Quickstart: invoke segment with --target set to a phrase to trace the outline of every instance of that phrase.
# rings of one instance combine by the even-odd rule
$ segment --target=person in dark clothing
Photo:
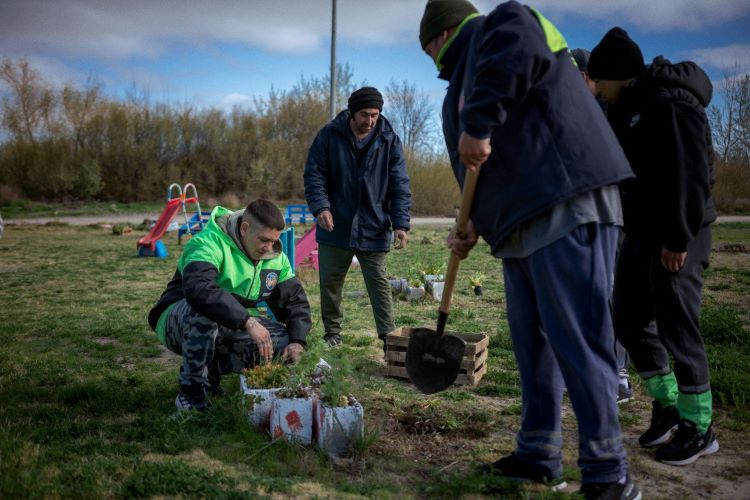
[[[617,401],[618,404],[623,404],[633,399],[633,390],[630,382],[628,366],[629,364],[629,357],[626,349],[621,345],[619,341],[615,341],[615,352],[616,356],[619,380],[618,384]],[[595,83],[590,77],[588,73],[588,64],[590,53],[587,49],[577,48],[570,51],[573,57],[585,83],[605,113],[607,106],[604,100],[596,96],[596,88]],[[623,234],[620,230],[618,234],[618,252],[623,238]],[[610,308],[612,307],[610,298]]]
[[[392,240],[395,248],[404,248],[409,240],[411,197],[409,183],[401,141],[381,112],[384,100],[379,91],[372,87],[364,87],[352,93],[348,101],[348,107],[319,131],[309,150],[304,172],[305,196],[321,230],[316,231],[320,272],[321,311],[327,344],[333,346],[341,344],[341,323],[343,319],[341,296],[345,278],[354,256],[359,261],[372,307],[378,336],[385,343],[385,336],[396,328],[393,320],[391,292],[386,273],[385,259]]]
[[[660,446],[654,454],[659,461],[674,465],[685,465],[720,449],[712,428],[712,403],[707,356],[699,328],[702,273],[708,266],[711,247],[711,224],[717,217],[710,193],[713,181],[710,130],[705,110],[711,100],[712,86],[706,74],[693,62],[672,63],[659,55],[646,67],[640,49],[622,28],[616,27],[609,31],[592,51],[588,69],[599,93],[609,104],[608,117],[637,177],[621,184],[626,233],[616,269],[614,296],[614,321],[617,337],[629,352],[635,367],[644,380],[648,394],[654,399],[651,425],[639,440],[642,446]],[[674,371],[670,366],[670,354],[674,361]]]
[[[232,212],[222,207],[214,207],[206,228],[188,241],[178,262],[176,272],[148,316],[149,324],[165,347],[183,357],[179,375],[180,391],[174,403],[178,410],[203,410],[210,406],[206,391],[215,396],[224,394],[220,386],[221,375],[237,372],[278,355],[294,363],[302,355],[311,324],[309,303],[299,280],[295,277],[288,259],[281,249],[280,234],[284,227],[284,219],[277,207],[268,200],[254,200],[244,210]],[[278,321],[262,317],[257,308],[259,302],[265,302]]]
[[[581,493],[587,498],[640,498],[640,491],[628,473],[628,463],[621,438],[616,406],[617,376],[614,351],[614,336],[608,302],[612,281],[618,227],[623,222],[617,183],[633,174],[603,114],[579,75],[562,34],[540,12],[513,1],[502,3],[486,17],[480,16],[472,4],[464,0],[429,0],[420,25],[420,44],[437,66],[441,78],[449,82],[443,105],[443,130],[454,173],[462,187],[468,168],[480,171],[465,238],[452,234],[447,242],[458,258],[465,258],[482,235],[494,256],[502,258],[510,332],[521,381],[522,403],[521,425],[514,452],[485,467],[492,474],[544,483],[559,482],[562,470],[561,403],[565,384],[579,424],[579,464],[582,475]]]

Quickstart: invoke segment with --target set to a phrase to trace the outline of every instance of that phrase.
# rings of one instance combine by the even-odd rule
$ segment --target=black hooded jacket
[[[647,68],[645,72],[630,85],[622,89],[617,103],[609,107],[609,120],[637,177],[622,183],[622,200],[625,218],[625,232],[645,244],[655,244],[676,252],[685,251],[688,243],[695,238],[699,230],[716,219],[716,212],[709,192],[714,182],[711,134],[705,110],[712,96],[712,85],[707,75],[693,62],[672,63],[659,55]]]

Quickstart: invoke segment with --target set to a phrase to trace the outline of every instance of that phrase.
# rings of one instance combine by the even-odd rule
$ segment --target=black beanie
[[[351,94],[348,100],[348,109],[352,115],[361,109],[370,108],[375,108],[382,111],[384,101],[380,92],[375,87],[362,87]]]
[[[420,25],[419,39],[423,50],[429,42],[443,31],[459,24],[468,16],[479,12],[468,0],[428,0]]]
[[[588,63],[588,74],[593,79],[616,80],[627,80],[638,76],[645,71],[644,59],[640,48],[628,35],[626,31],[619,27],[615,27],[608,31],[599,43],[591,52]]]

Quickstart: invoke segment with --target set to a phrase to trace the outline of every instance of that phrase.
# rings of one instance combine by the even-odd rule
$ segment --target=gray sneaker
[[[616,401],[618,405],[631,401],[633,398],[633,391],[627,379],[625,379],[620,381],[618,385],[618,392]]]
[[[325,341],[328,346],[332,348],[340,346],[343,342],[341,336],[338,334],[333,334],[329,335],[325,335],[323,340]]]
[[[603,483],[589,483],[583,484],[578,494],[583,496],[587,500],[641,500],[642,495],[638,487],[628,474],[624,483],[617,482]]]

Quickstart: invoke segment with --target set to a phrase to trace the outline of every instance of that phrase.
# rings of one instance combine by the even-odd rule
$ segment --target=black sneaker
[[[204,386],[194,386],[180,385],[180,391],[175,400],[175,405],[178,411],[188,410],[206,411],[211,405],[205,394]]]
[[[633,398],[633,391],[627,379],[621,381],[618,385],[618,392],[616,400],[617,404],[622,404],[631,401]]]
[[[560,476],[553,476],[550,469],[542,465],[527,461],[520,458],[514,453],[501,458],[493,463],[484,465],[480,468],[484,472],[516,481],[525,482],[532,482],[547,485],[554,491],[559,491],[565,488],[567,484]]]
[[[624,483],[617,482],[601,483],[589,483],[583,484],[578,493],[588,500],[640,500],[642,495],[638,487],[628,474]]]
[[[711,425],[708,428],[704,434],[698,431],[696,424],[683,418],[679,423],[679,426],[672,439],[669,443],[656,450],[655,457],[660,461],[667,464],[679,466],[691,464],[697,460],[700,456],[711,454],[719,451],[719,445]]]
[[[340,335],[338,334],[332,334],[330,335],[325,335],[323,339],[329,347],[336,347],[341,346],[343,342]]]
[[[680,420],[679,412],[675,406],[670,406],[664,407],[658,401],[654,400],[652,404],[652,417],[649,429],[640,436],[639,441],[640,445],[644,447],[650,447],[655,446],[669,442],[674,432],[677,428]]]

